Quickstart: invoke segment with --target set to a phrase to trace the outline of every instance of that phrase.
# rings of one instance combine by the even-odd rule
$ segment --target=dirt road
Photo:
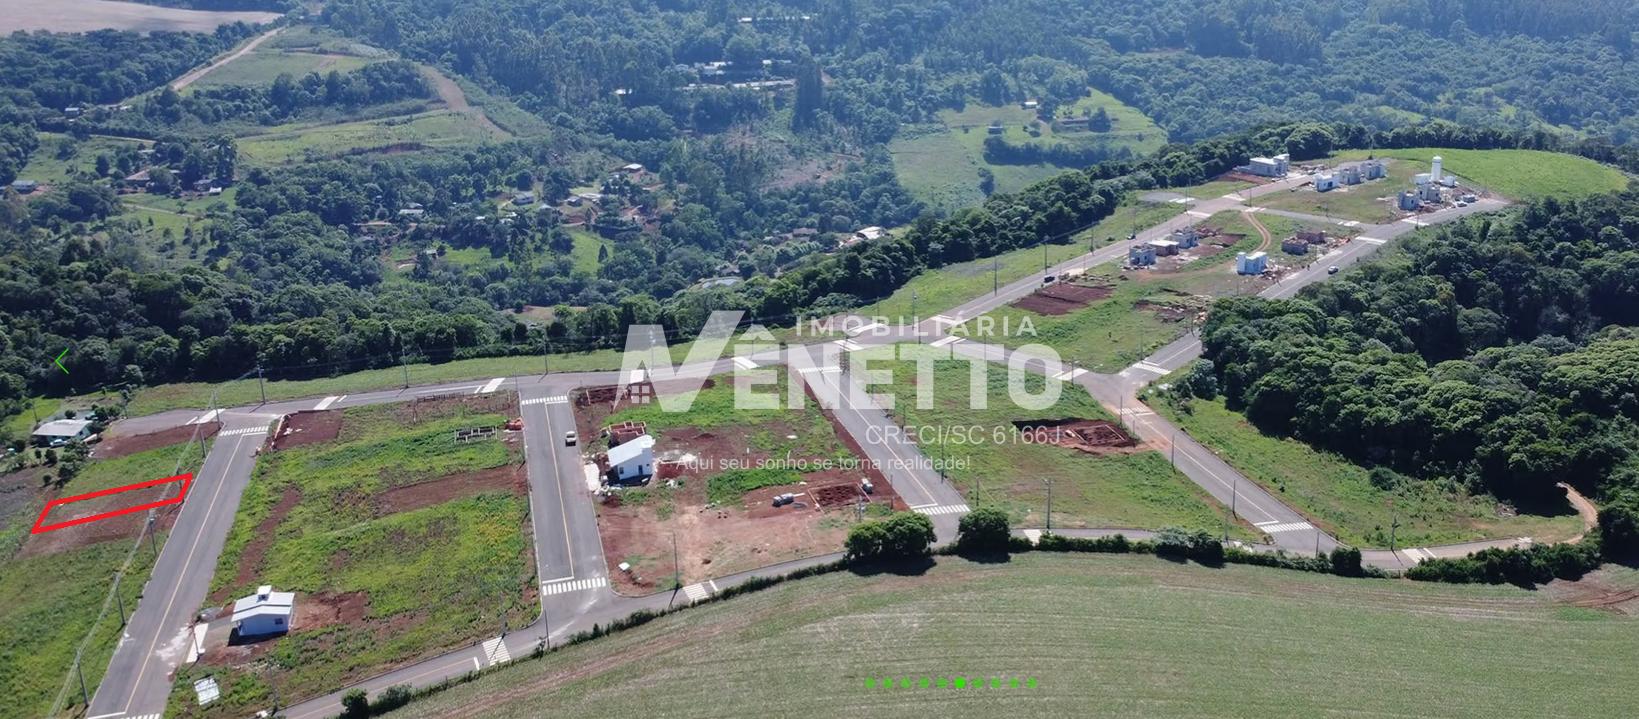
[[[1266,252],[1272,243],[1272,238],[1271,234],[1256,218],[1253,213],[1243,211],[1241,214],[1248,222],[1259,234],[1262,240],[1255,252]]]
[[[173,90],[180,91],[216,69],[251,52],[264,42],[283,31],[285,27],[278,27],[254,38],[236,50],[221,57],[204,67],[190,71],[172,82],[170,86]]]
[[[500,138],[510,138],[512,135],[489,119],[480,108],[471,106],[459,85],[453,80],[430,66],[422,65],[421,69],[424,76],[433,87],[440,99],[451,109],[471,117],[487,130]]]

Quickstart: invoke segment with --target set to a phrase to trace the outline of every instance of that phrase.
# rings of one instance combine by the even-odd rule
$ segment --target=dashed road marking
[[[697,583],[684,587],[682,591],[691,603],[696,603],[712,595],[710,591],[704,584]]]
[[[957,504],[953,505],[940,505],[928,507],[915,508],[914,511],[924,515],[933,516],[968,513],[971,509],[965,504]]]
[[[1340,220],[1336,223],[1341,226],[1350,228],[1359,226],[1361,224],[1359,221],[1349,220]]]
[[[267,427],[250,427],[220,432],[219,436],[229,437],[244,436],[259,434],[263,434],[267,431]]]
[[[961,337],[951,336],[947,336],[933,341],[928,344],[933,347],[942,347],[963,341]]]
[[[1255,523],[1255,526],[1266,533],[1272,534],[1284,532],[1312,530],[1314,526],[1307,522],[1281,522],[1277,520]]]
[[[1354,238],[1354,241],[1363,242],[1375,245],[1382,245],[1386,243],[1386,240],[1372,237],[1362,236]]]
[[[746,357],[737,356],[732,359],[735,365],[742,369],[753,369],[758,366],[754,361]]]
[[[482,646],[485,659],[491,666],[510,662],[512,658],[504,642],[504,637],[497,637],[483,642]]]
[[[325,410],[342,398],[339,396],[328,396],[319,401],[314,407],[313,409],[317,411]]]
[[[575,591],[581,591],[599,588],[608,585],[608,579],[604,577],[595,577],[584,579],[575,579],[569,578],[542,583],[541,594],[549,596]]]
[[[476,390],[473,394],[488,394],[496,391],[506,378],[502,377],[498,377],[491,380],[486,384]]]

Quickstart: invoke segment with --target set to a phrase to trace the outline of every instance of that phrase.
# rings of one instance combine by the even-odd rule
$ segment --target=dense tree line
[[[1225,399],[1257,425],[1413,477],[1450,482],[1527,502],[1556,497],[1555,483],[1563,481],[1608,498],[1639,487],[1639,468],[1632,453],[1639,414],[1639,328],[1639,193],[1573,201],[1537,200],[1504,217],[1469,221],[1423,241],[1408,241],[1403,258],[1374,264],[1335,282],[1310,287],[1294,300],[1229,299],[1217,304],[1201,337]]]
[[[169,132],[209,131],[212,125],[236,122],[269,125],[287,123],[315,109],[356,110],[363,107],[405,100],[429,99],[434,95],[416,65],[401,60],[376,63],[348,72],[309,73],[299,78],[286,74],[278,75],[270,87],[237,85],[207,86],[183,95],[167,87],[138,105],[135,112],[98,112],[87,121],[99,130],[125,135],[153,136]]]

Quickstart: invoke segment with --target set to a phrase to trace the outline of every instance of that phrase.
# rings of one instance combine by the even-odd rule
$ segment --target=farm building
[[[1156,260],[1156,252],[1153,246],[1146,245],[1134,245],[1129,248],[1127,263],[1131,266],[1136,267],[1144,267],[1154,265]]]
[[[63,419],[46,422],[37,427],[31,435],[32,440],[37,444],[54,447],[63,445],[76,440],[84,440],[91,435],[90,420]]]
[[[620,171],[629,174],[641,174],[644,170],[644,165],[637,163],[630,163],[621,167]]]
[[[1363,183],[1363,174],[1358,165],[1352,165],[1339,168],[1337,175],[1341,184],[1348,185],[1357,185]]]
[[[1263,252],[1255,252],[1251,253],[1237,253],[1236,268],[1237,273],[1244,275],[1253,275],[1262,274],[1267,268],[1267,255]]]
[[[1284,177],[1289,171],[1289,155],[1281,154],[1274,157],[1252,157],[1248,164],[1235,168],[1239,171],[1263,177]]]
[[[1397,203],[1399,209],[1406,211],[1415,211],[1419,209],[1421,205],[1421,201],[1417,192],[1410,190],[1404,190],[1399,193]]]
[[[1281,244],[1282,251],[1295,255],[1306,255],[1310,244],[1296,237],[1284,239]]]
[[[294,594],[290,592],[273,592],[271,585],[261,585],[255,594],[241,598],[234,603],[232,618],[233,627],[240,637],[257,637],[288,633],[294,610]]]
[[[1031,99],[1021,102],[1021,109],[1028,110],[1035,110],[1039,108],[1039,101],[1037,100]]]
[[[1189,249],[1199,246],[1199,233],[1194,227],[1174,231],[1169,238],[1175,242],[1180,249]]]
[[[653,448],[655,441],[651,435],[643,434],[610,449],[607,453],[610,481],[616,483],[641,483],[653,474],[654,460]]]
[[[1317,176],[1314,182],[1314,187],[1317,192],[1326,192],[1335,189],[1339,186],[1338,181],[1335,175],[1330,173],[1325,173]]]
[[[871,241],[886,236],[887,232],[883,228],[876,226],[869,226],[855,232],[854,235],[856,241]]]
[[[38,184],[35,180],[18,179],[11,182],[11,189],[20,194],[28,194],[33,192],[38,189]]]
[[[1442,194],[1438,185],[1430,184],[1422,187],[1419,192],[1419,196],[1422,201],[1430,203],[1438,203],[1442,201]]]
[[[512,203],[517,206],[526,206],[535,203],[535,193],[528,191],[524,191],[513,194]]]
[[[1176,255],[1179,250],[1179,244],[1175,241],[1167,239],[1151,240],[1147,243],[1154,251],[1157,256],[1169,256]]]

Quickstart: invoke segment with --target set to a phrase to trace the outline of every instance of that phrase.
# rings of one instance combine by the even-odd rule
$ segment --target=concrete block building
[[[1267,255],[1263,252],[1255,252],[1251,253],[1237,253],[1236,270],[1238,274],[1247,275],[1258,275],[1267,270]]]

